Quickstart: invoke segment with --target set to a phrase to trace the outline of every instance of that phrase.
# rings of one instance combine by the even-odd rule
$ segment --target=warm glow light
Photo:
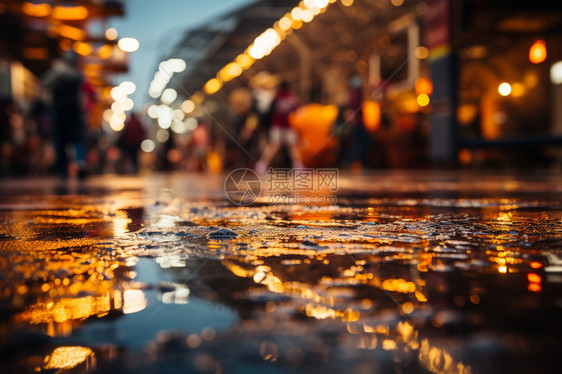
[[[550,70],[550,78],[552,83],[555,84],[562,84],[562,61],[559,61],[552,65],[552,66]]]
[[[111,57],[113,53],[113,47],[110,45],[107,44],[102,46],[98,49],[98,54],[100,58],[105,59],[107,59]]]
[[[524,95],[525,93],[525,86],[521,83],[514,83],[512,86],[512,93],[513,97],[520,97]]]
[[[309,10],[303,10],[301,14],[301,18],[303,22],[307,23],[312,21],[314,17],[313,13]]]
[[[350,6],[353,5],[354,1],[355,0],[341,0],[342,5],[346,6]]]
[[[294,20],[300,20],[302,19],[302,15],[303,11],[301,8],[297,7],[294,7],[291,12],[291,16],[293,19]]]
[[[140,45],[137,39],[135,39],[130,37],[125,37],[127,38],[121,38],[118,42],[118,44],[119,48],[126,52],[132,52],[137,51]]]
[[[128,289],[123,292],[123,314],[130,314],[138,312],[146,308],[147,304],[146,299],[142,290],[134,290]],[[142,143],[141,146],[142,149]]]
[[[527,276],[528,281],[532,283],[541,283],[542,279],[539,274],[533,273],[529,273]]]
[[[185,100],[181,105],[181,109],[187,114],[191,113],[193,112],[195,108],[195,104],[193,101],[189,100]]]
[[[536,40],[532,45],[529,50],[529,59],[533,64],[537,64],[541,63],[545,60],[547,56],[547,52],[546,43],[544,40]]]
[[[431,82],[429,79],[425,78],[419,78],[415,83],[415,90],[416,94],[420,95],[422,94],[431,95],[433,91],[433,87]]]
[[[214,79],[211,79],[205,84],[204,89],[205,93],[209,94],[210,95],[215,93],[220,90],[222,86],[222,82],[218,79],[216,78],[212,78]]]
[[[88,359],[94,357],[94,352],[90,348],[77,346],[64,346],[55,348],[51,354],[45,358],[45,364],[44,369],[48,370],[63,369],[72,369]]]
[[[511,94],[512,89],[510,84],[506,82],[502,83],[501,83],[498,88],[498,92],[503,96],[507,96]]]
[[[106,109],[103,113],[103,119],[107,122],[109,122],[111,119],[113,115],[113,111],[110,109]]]
[[[243,70],[241,66],[236,62],[232,62],[228,64],[219,72],[219,77],[223,82],[227,82],[237,77],[241,74]]]
[[[85,31],[75,27],[63,24],[61,24],[56,28],[57,32],[60,36],[68,38],[74,40],[83,40],[86,38],[87,34]]]
[[[122,118],[116,115],[115,115],[110,119],[109,124],[112,130],[118,132],[124,129],[124,122]]]
[[[292,21],[290,17],[291,16],[283,16],[279,21],[279,26],[282,30],[286,31],[290,29],[291,27]]]
[[[22,12],[27,15],[29,16],[36,17],[44,17],[48,16],[51,12],[52,9],[50,5],[46,3],[35,4],[33,3],[27,2],[22,5]]]
[[[528,285],[528,289],[529,291],[537,293],[541,291],[542,290],[542,286],[540,284],[536,283],[529,283]]]
[[[250,67],[253,64],[254,60],[253,58],[246,54],[241,54],[236,58],[236,62],[244,69],[246,69]]]
[[[61,20],[71,21],[80,20],[85,20],[88,16],[88,9],[83,6],[55,6],[52,15],[54,19]]]
[[[424,59],[428,57],[429,55],[429,51],[427,47],[423,46],[420,46],[415,49],[415,54],[416,58],[420,59]]]
[[[426,94],[420,94],[419,96],[418,94],[417,101],[418,105],[422,106],[423,107],[427,106],[429,104],[430,100],[429,96]]]
[[[391,0],[391,2],[394,6],[399,7],[399,6],[403,5],[404,1],[405,0]]]
[[[92,53],[92,48],[89,44],[81,42],[75,42],[73,45],[73,50],[77,53],[82,56],[86,56]]]
[[[109,40],[114,40],[117,38],[118,34],[117,30],[114,28],[108,28],[105,33],[106,38]]]
[[[531,263],[529,264],[531,268],[536,269],[542,268],[543,264],[541,262],[535,261],[531,261],[533,262],[529,262]]]

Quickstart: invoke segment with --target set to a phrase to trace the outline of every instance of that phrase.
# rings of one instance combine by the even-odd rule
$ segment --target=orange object
[[[545,60],[547,56],[547,52],[546,43],[544,40],[536,40],[531,46],[529,50],[529,59],[533,64],[537,64],[541,63]]]

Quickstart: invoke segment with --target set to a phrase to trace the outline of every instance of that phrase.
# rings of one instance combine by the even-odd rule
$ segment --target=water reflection
[[[549,371],[559,352],[562,260],[559,251],[562,213],[558,205],[536,199],[477,197],[430,198],[417,193],[403,197],[343,197],[341,206],[258,206],[245,208],[182,201],[174,198],[167,203],[148,203],[139,208],[129,206],[77,204],[61,209],[50,207],[0,212],[0,219],[5,223],[0,238],[1,304],[6,316],[0,320],[3,347],[23,347],[16,336],[23,332],[49,338],[41,347],[22,354],[24,364],[17,365],[35,370],[120,371],[157,370],[173,364],[192,372],[244,371],[249,361],[256,372],[369,372],[456,373]],[[235,233],[224,237],[211,235],[223,227]]]

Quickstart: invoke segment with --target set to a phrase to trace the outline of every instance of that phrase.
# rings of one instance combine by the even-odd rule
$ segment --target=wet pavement
[[[249,206],[235,206],[224,196],[224,175],[153,175],[141,177],[96,177],[84,182],[43,179],[0,182],[0,372],[185,373],[558,373],[562,349],[562,175],[549,173],[399,172],[364,175],[339,175],[336,205],[270,205],[265,195]]]

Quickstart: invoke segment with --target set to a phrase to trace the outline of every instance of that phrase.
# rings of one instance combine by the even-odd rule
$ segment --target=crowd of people
[[[368,99],[368,91],[360,76],[350,78],[347,103],[338,109],[328,128],[322,134],[314,131],[299,131],[291,121],[296,112],[306,110],[312,103],[304,103],[287,82],[281,80],[276,88],[254,87],[249,105],[241,110],[232,110],[226,121],[233,125],[226,129],[215,126],[216,118],[209,116],[199,119],[197,127],[181,137],[169,130],[157,130],[166,134],[157,134],[153,150],[141,150],[141,143],[155,134],[145,116],[129,112],[123,131],[106,134],[102,127],[87,127],[88,117],[96,97],[94,91],[79,70],[77,56],[70,54],[56,61],[42,79],[42,91],[24,111],[13,103],[1,100],[0,125],[2,160],[0,166],[0,175],[25,174],[29,175],[56,174],[63,179],[73,175],[81,179],[91,173],[117,172],[122,173],[136,173],[143,168],[157,170],[217,171],[239,167],[250,167],[263,174],[271,167],[279,166],[296,168],[309,167],[375,168],[420,166],[424,159],[424,134],[421,117],[414,114],[390,118],[388,105],[381,100],[378,122],[375,128],[367,126],[364,107]],[[323,152],[312,151],[305,159],[302,149],[303,144],[315,144],[320,144]]]

